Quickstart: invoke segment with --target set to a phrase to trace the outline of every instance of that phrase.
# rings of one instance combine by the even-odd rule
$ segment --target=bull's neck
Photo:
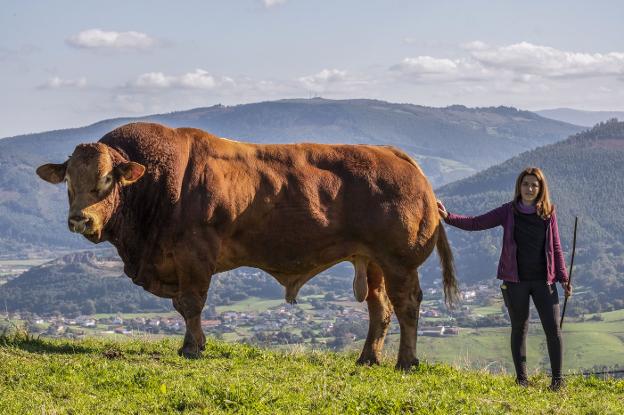
[[[153,188],[153,184],[148,180],[141,180],[135,184],[121,188],[117,195],[118,199],[117,208],[114,212],[105,229],[105,238],[117,248],[118,253],[124,262],[126,274],[132,278],[137,278],[142,259],[149,258],[152,251],[157,243],[161,229],[164,225],[163,218],[167,216],[169,210],[162,205],[158,190]]]
[[[104,238],[115,246],[127,267],[138,266],[141,260],[151,251],[163,225],[163,219],[170,211],[166,206],[162,206],[163,197],[158,181],[153,178],[148,168],[144,176],[135,183],[119,188],[116,194],[116,207],[104,230]],[[131,158],[122,147],[108,143],[109,151],[114,162],[122,162]],[[125,270],[130,277],[136,277],[137,270]]]

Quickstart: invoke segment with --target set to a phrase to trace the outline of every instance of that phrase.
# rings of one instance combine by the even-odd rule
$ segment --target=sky
[[[471,107],[504,105],[531,110],[565,107],[587,110],[624,110],[624,1],[440,0],[435,1],[379,0],[186,0],[177,2],[156,0],[68,1],[0,0],[0,137],[86,125],[108,118],[169,112],[219,104],[230,105],[289,98],[322,97],[332,99],[365,98],[438,107],[459,104]]]

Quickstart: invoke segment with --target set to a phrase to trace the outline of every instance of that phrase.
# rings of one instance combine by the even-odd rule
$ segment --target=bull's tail
[[[438,237],[436,245],[443,276],[443,284],[446,304],[452,308],[459,298],[459,290],[455,274],[454,259],[444,227],[440,221],[438,228]]]

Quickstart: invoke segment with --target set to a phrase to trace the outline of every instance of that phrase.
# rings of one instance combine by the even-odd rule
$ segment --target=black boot
[[[549,390],[554,391],[558,391],[564,387],[565,387],[565,382],[563,378],[552,378],[551,383],[549,387]]]

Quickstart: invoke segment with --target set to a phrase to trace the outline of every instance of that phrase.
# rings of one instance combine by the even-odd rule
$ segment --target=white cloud
[[[86,78],[82,77],[77,79],[64,79],[55,76],[51,78],[45,83],[39,86],[39,89],[49,89],[72,88],[84,88],[87,84]]]
[[[490,76],[488,70],[481,65],[466,59],[437,58],[429,56],[418,56],[416,57],[406,58],[398,64],[392,66],[390,70],[392,74],[404,79],[421,82],[441,82],[464,81],[477,81],[482,80]]]
[[[420,56],[413,58],[406,58],[399,64],[394,67],[396,69],[405,73],[422,75],[431,74],[452,74],[456,73],[460,65],[460,61],[454,61],[450,59],[440,59],[427,56]]]
[[[93,49],[147,49],[156,45],[156,40],[144,33],[133,31],[122,32],[108,31],[104,31],[100,29],[88,29],[66,39],[66,43],[76,48]]]
[[[216,77],[210,74],[206,71],[202,69],[196,69],[192,72],[190,72],[180,75],[167,75],[161,72],[150,72],[139,75],[135,81],[126,86],[142,89],[156,89],[175,88],[198,89],[204,89],[211,90],[217,88],[235,86],[235,81],[229,77]]]
[[[591,77],[624,77],[624,53],[614,52],[604,54],[596,53],[583,53],[564,51],[555,48],[523,42],[501,47],[492,47],[480,41],[473,41],[460,45],[469,55],[461,58],[440,58],[428,56],[407,57],[401,62],[390,67],[390,72],[404,79],[421,82],[498,81],[521,83],[534,83],[544,79],[580,78]]]
[[[273,7],[286,3],[287,0],[262,0],[262,2],[265,8],[269,8]]]
[[[304,76],[298,78],[298,82],[308,90],[315,92],[323,92],[330,88],[339,89],[347,89],[356,85],[361,85],[366,84],[366,81],[356,79],[348,74],[347,71],[336,69],[324,69],[313,75]]]
[[[470,51],[472,58],[485,66],[509,71],[516,74],[520,78],[533,75],[549,78],[570,77],[581,77],[618,76],[624,75],[624,52],[613,52],[604,54],[598,53],[584,53],[565,51],[551,47],[536,45],[526,42],[522,42],[507,46],[495,48],[487,47]]]

